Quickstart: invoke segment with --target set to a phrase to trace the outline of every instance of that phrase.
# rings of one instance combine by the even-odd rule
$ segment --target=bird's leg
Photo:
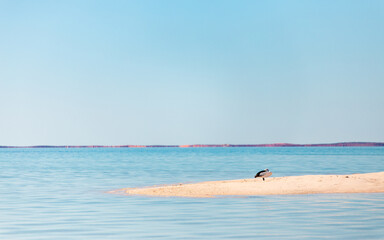
[[[264,181],[265,181],[264,177],[263,180]]]

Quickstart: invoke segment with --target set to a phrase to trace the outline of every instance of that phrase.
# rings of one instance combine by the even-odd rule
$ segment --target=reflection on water
[[[266,149],[254,148],[209,148],[207,149],[0,149],[0,239],[200,239],[254,239],[262,237],[269,239],[323,239],[327,237],[333,239],[384,239],[384,194],[332,194],[275,196],[229,197],[210,199],[188,198],[156,198],[136,196],[121,196],[104,192],[123,187],[130,187],[182,182],[192,182],[253,177],[256,171],[268,167],[278,176],[314,174],[334,174],[362,172],[384,171],[384,148],[270,148]]]

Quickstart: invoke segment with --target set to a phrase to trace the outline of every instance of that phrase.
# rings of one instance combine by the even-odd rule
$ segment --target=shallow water
[[[268,239],[384,239],[384,194],[332,194],[241,197],[227,197],[210,199],[188,198],[171,198],[132,196],[124,196],[106,193],[106,191],[127,187],[148,186],[158,184],[164,184],[247,178],[252,178],[258,170],[268,168],[273,172],[273,176],[282,176],[316,174],[346,174],[384,171],[384,148],[367,147],[353,148],[293,148],[162,148],[140,149],[114,148],[84,149],[0,149],[0,239],[220,239],[254,239],[262,236]]]

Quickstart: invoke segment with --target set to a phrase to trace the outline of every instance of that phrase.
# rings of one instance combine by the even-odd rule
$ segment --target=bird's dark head
[[[266,172],[269,172],[269,169],[265,169]]]

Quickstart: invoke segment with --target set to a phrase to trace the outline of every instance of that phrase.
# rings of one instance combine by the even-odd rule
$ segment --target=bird
[[[273,173],[268,170],[270,169],[264,169],[266,170],[259,171],[255,176],[255,178],[261,177],[263,180],[264,182],[265,180],[265,178],[271,176],[272,174]]]

